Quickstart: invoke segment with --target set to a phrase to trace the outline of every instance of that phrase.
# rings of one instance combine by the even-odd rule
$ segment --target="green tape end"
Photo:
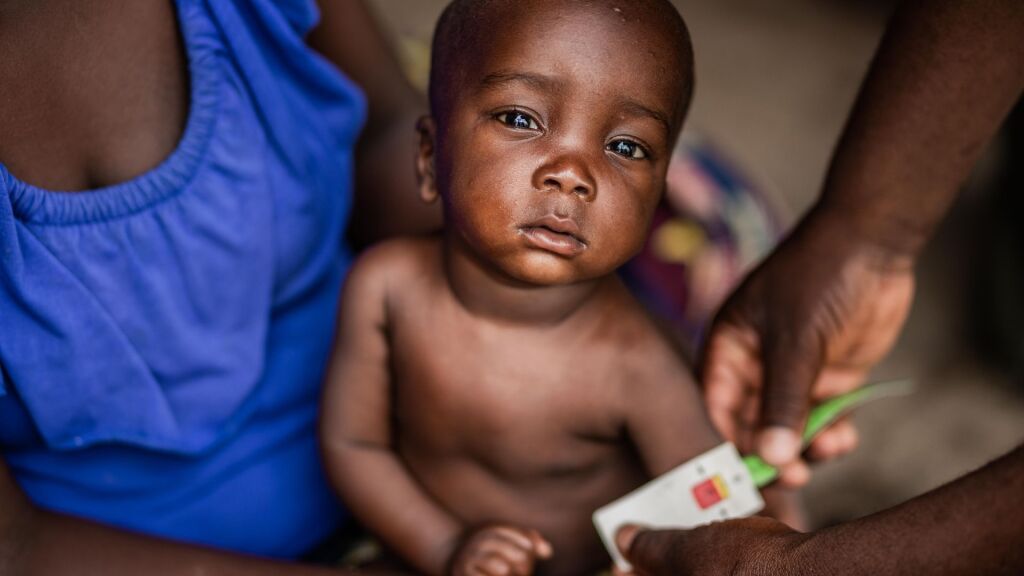
[[[803,448],[807,447],[818,434],[848,412],[876,399],[907,395],[913,392],[913,383],[909,380],[898,380],[868,385],[831,398],[814,407],[810,412],[803,435]],[[778,478],[779,471],[754,454],[743,457],[744,463],[750,473],[754,483],[759,488],[763,488]]]

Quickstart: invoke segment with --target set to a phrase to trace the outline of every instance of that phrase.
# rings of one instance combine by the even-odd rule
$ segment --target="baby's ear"
[[[438,191],[436,183],[434,158],[435,160],[436,124],[432,116],[421,116],[418,121],[416,127],[420,136],[420,140],[416,163],[420,198],[427,203],[433,203],[438,197]]]

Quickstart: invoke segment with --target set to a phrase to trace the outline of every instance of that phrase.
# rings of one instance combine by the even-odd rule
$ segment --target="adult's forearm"
[[[797,552],[799,568],[787,573],[795,574],[874,575],[928,574],[934,576],[967,574],[1014,575],[1024,573],[1024,466],[1024,447],[1019,447],[1011,453],[975,472],[899,506],[862,519],[821,531],[805,542]]]
[[[841,219],[855,227],[854,233],[889,250],[913,256],[920,250],[950,206],[958,190],[988,142],[1024,88],[1024,3],[1019,0],[910,0],[897,8],[835,152],[818,209],[841,214]]]
[[[353,0],[335,1],[320,0],[318,4],[321,12],[321,21],[308,38],[310,44],[360,85],[367,97],[368,117],[356,151],[356,189],[349,238],[359,247],[392,236],[433,231],[440,228],[441,212],[438,203],[427,205],[419,199],[414,169],[418,138],[415,128],[418,117],[428,112],[426,98],[414,89],[403,74],[397,57],[366,2]]]
[[[176,543],[117,530],[86,521],[42,511],[32,505],[18,487],[4,462],[0,459],[0,574],[7,576],[56,576],[69,575],[136,576],[142,574],[153,576],[232,576],[236,575],[257,576],[337,576],[340,572],[308,566],[293,565]]]
[[[337,576],[340,572],[317,567],[283,563],[170,542],[125,532],[78,519],[33,510],[22,514],[13,530],[5,534],[0,546],[0,573],[13,576],[59,576],[63,575],[86,576],[135,576],[142,574],[153,576],[192,576],[198,574],[206,576]]]

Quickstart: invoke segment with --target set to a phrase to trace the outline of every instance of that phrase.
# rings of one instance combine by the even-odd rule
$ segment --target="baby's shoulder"
[[[383,296],[410,290],[439,274],[441,270],[440,238],[436,236],[417,236],[390,239],[376,244],[362,252],[352,265],[345,284],[361,290],[372,290]]]
[[[644,306],[623,287],[614,291],[608,298],[603,315],[605,327],[597,333],[603,335],[601,346],[607,348],[608,355],[617,359],[617,368],[627,376],[624,380],[630,382],[640,382],[660,379],[670,374],[687,373],[691,371],[682,347],[667,326],[660,324]]]
[[[440,259],[440,235],[423,235],[421,236],[405,236],[388,239],[377,243],[364,250],[357,258],[353,266],[353,271],[360,270],[371,270],[376,274],[399,274],[412,271],[423,266],[427,259]]]

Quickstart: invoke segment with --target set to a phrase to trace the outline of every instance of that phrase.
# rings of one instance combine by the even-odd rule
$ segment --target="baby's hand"
[[[451,566],[451,576],[530,576],[533,572],[536,561],[550,558],[552,554],[552,547],[536,530],[519,528],[505,525],[491,525],[476,530],[469,535],[455,553]]]

